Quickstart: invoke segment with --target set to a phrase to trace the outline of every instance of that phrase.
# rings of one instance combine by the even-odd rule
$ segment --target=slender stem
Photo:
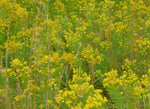
[[[146,109],[146,104],[144,96],[143,97],[144,109]]]
[[[3,55],[1,55],[1,75],[3,72]]]
[[[67,66],[64,66],[63,70],[59,78],[59,82],[58,87],[56,91],[55,97],[54,98],[56,103],[56,97],[59,91],[61,83],[62,77],[64,73]]]
[[[10,34],[10,29],[12,18],[12,13],[10,13],[9,22],[7,35],[7,39],[6,48],[6,52],[5,65],[6,72],[7,72],[8,62],[8,42]],[[7,98],[6,96],[6,101],[8,104],[11,109],[11,106],[9,102],[9,98],[8,91],[9,90],[8,85],[8,75],[6,78],[6,90],[7,88],[6,92]],[[12,0],[11,5],[13,7],[14,0]],[[13,9],[13,8],[12,7],[12,9]],[[11,11],[12,11],[12,10],[11,9]]]

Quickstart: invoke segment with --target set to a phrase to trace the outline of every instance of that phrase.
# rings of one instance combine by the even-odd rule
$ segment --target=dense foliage
[[[81,109],[146,109],[150,108],[150,0],[0,0],[0,72],[0,109]]]

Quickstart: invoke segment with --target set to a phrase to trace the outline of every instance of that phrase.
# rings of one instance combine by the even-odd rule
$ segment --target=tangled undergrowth
[[[150,107],[150,0],[0,0],[0,83],[0,109],[149,109]]]

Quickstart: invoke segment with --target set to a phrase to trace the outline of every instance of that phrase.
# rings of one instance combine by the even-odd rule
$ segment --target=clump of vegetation
[[[53,108],[58,109],[139,109],[146,109],[150,108],[150,27],[150,5],[149,0],[1,0],[0,3],[0,80],[0,108],[5,109],[49,109]]]

